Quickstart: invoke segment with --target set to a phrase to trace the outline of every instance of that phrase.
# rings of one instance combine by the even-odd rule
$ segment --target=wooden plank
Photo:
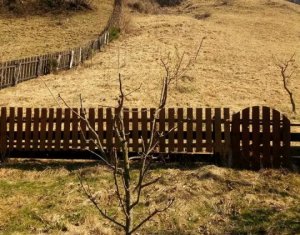
[[[86,148],[87,144],[87,125],[85,120],[81,118],[79,124],[80,122],[80,128],[79,126],[80,132],[80,147],[83,151]],[[86,110],[84,109],[80,109],[80,116],[84,117],[85,115]]]
[[[104,121],[103,112],[103,108],[99,108],[98,111],[98,128],[97,132],[100,140],[103,146],[104,142],[104,127],[103,129]]]
[[[46,138],[47,130],[46,132],[47,124],[47,110],[46,108],[42,108],[41,111],[41,120],[40,137],[40,150],[43,151],[46,149]]]
[[[262,155],[260,146],[261,142],[260,135],[260,111],[258,106],[256,106],[252,108],[252,147],[251,145],[252,151],[252,168],[255,169],[260,169],[261,165],[261,155]]]
[[[250,159],[250,132],[249,128],[250,122],[249,123],[250,115],[250,108],[247,108],[242,111],[242,153],[243,159],[242,166],[245,168],[251,168],[253,164],[252,163],[252,159]]]
[[[4,159],[7,149],[7,138],[6,134],[7,124],[7,111],[5,107],[1,107],[0,124],[0,155],[1,153],[0,158]]]
[[[227,158],[228,159],[224,159],[229,167],[232,165],[232,161],[231,146],[231,139],[230,134],[231,136],[231,129],[230,131],[231,125],[230,116],[230,112],[229,108],[224,108],[224,142],[225,140],[224,147],[224,154]]]
[[[206,145],[206,151],[208,152],[212,152],[213,148],[212,150],[212,123],[211,108],[206,108],[205,111],[205,123],[206,127],[205,129]]]
[[[291,124],[288,118],[284,116],[283,117],[283,128],[282,126],[283,132],[283,153],[281,161],[281,166],[283,167],[287,167],[289,163],[290,151],[291,133],[290,135],[291,128],[290,126]]]
[[[232,167],[238,168],[239,166],[240,168],[240,161],[241,157],[240,148],[240,112],[236,113],[232,116],[232,129],[231,140],[233,156],[232,161]]]
[[[174,108],[169,108],[168,111],[168,151],[169,153],[174,152],[175,142],[174,143],[175,132],[177,132],[177,128],[175,126],[175,112]]]
[[[56,126],[55,131],[55,151],[59,151],[61,146],[61,141],[62,137],[61,139],[62,122],[62,110],[61,108],[57,108],[56,111],[56,118],[55,122]]]
[[[70,143],[71,135],[70,137],[71,127],[71,110],[70,108],[66,108],[64,111],[64,120],[63,137],[63,148],[64,150],[68,150],[71,146]]]
[[[148,146],[148,112],[146,108],[142,108],[141,111],[141,120],[142,134],[143,148],[143,152],[145,152],[147,150]]]
[[[18,109],[17,107],[17,144],[16,149],[18,150],[22,150],[22,140],[23,124],[23,110],[20,106]]]
[[[34,108],[34,112],[33,125],[33,150],[36,151],[39,149],[39,117],[40,113],[39,115],[39,110],[38,108]]]
[[[262,161],[263,165],[264,168],[268,168],[271,167],[271,149],[270,142],[271,144],[270,137],[270,108],[266,107],[263,107],[263,157]]]
[[[281,164],[281,157],[280,159],[281,154],[280,131],[281,126],[280,123],[280,114],[278,111],[274,110],[272,112],[273,119],[273,123],[272,140],[273,144],[272,145],[272,152],[271,150],[272,156],[272,167],[279,168]]]
[[[89,130],[88,135],[89,140],[90,138],[89,148],[90,150],[94,150],[95,148],[95,144],[93,143],[97,142],[94,140],[96,140],[96,136],[93,134],[93,130],[95,131],[95,110],[94,108],[90,108],[89,111],[89,120],[88,118],[91,127],[92,129],[92,130]]]
[[[9,113],[9,149],[11,152],[14,148],[14,140],[15,124],[15,108],[11,107]]]
[[[74,108],[72,114],[72,129],[71,133],[72,143],[72,147],[73,149],[77,149],[79,145],[78,141],[79,131],[79,118],[77,114],[78,114],[78,109],[76,108]]]
[[[126,137],[126,139],[128,143],[128,145],[130,140],[129,135],[129,114],[130,110],[128,109],[124,109],[123,119],[124,121],[124,126]]]
[[[215,108],[214,125],[214,151],[216,154],[220,154],[221,153],[222,145],[222,141],[221,118],[221,109],[219,108]]]
[[[31,120],[32,112],[31,108],[26,108],[25,121],[25,150],[27,151],[31,149]]]
[[[183,108],[178,108],[177,111],[177,124],[178,128],[177,135],[177,146],[178,152],[183,152],[184,150],[184,124],[183,113]]]
[[[166,141],[167,137],[165,135],[165,129],[166,131],[165,122],[165,109],[162,109],[159,114],[159,136],[160,134],[159,141],[159,151],[164,153],[166,149]]]
[[[157,120],[158,122],[157,118],[159,118],[155,116],[156,110],[155,108],[150,108],[150,128],[151,134],[154,128],[154,137],[152,142],[150,148],[153,148],[155,143],[157,142],[157,137],[156,132],[158,131],[157,128]],[[158,146],[155,146],[154,151],[154,152],[156,151],[157,153],[158,149]],[[153,127],[154,122],[155,120],[155,124]]]
[[[113,145],[113,119],[112,110],[111,108],[107,108],[106,111],[106,129],[107,127],[106,134],[106,145],[107,153],[110,153],[112,149]]]
[[[203,150],[203,144],[202,127],[203,122],[202,117],[202,109],[200,108],[196,108],[196,152],[202,152]]]
[[[193,151],[193,110],[192,108],[188,108],[187,111],[187,152],[192,153]]]
[[[133,135],[132,134],[133,142],[132,140],[133,146],[133,150],[135,153],[139,152],[139,136],[138,131],[139,133],[139,127],[138,114],[139,110],[137,108],[133,108],[132,111],[132,129],[133,127],[132,131]]]

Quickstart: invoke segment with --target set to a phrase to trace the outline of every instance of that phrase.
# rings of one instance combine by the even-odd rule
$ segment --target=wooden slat
[[[281,158],[280,160],[281,152],[280,133],[280,114],[278,111],[274,110],[273,111],[273,124],[272,139],[273,143],[272,148],[272,167],[279,168],[281,164]]]
[[[123,118],[124,122],[124,126],[126,137],[126,139],[129,145],[129,114],[130,110],[128,109],[124,109],[124,113]]]
[[[202,117],[202,110],[201,108],[197,108],[196,111],[196,152],[202,152],[203,150],[203,144],[202,127],[203,122]]]
[[[165,152],[166,148],[166,139],[169,138],[165,136],[165,128],[166,130],[165,123],[165,109],[162,109],[159,114],[159,130],[160,134],[159,143],[159,151],[161,152]]]
[[[156,120],[154,119],[158,118],[156,117],[155,116],[156,109],[154,108],[150,108],[150,128],[151,134],[153,129],[153,124],[154,120],[155,120],[155,123],[156,125],[154,127],[154,132],[155,134],[158,130],[157,129],[157,120]],[[153,148],[153,144],[158,140],[155,138],[156,136],[154,135],[154,140],[153,140],[151,148],[152,146]],[[157,146],[156,147],[154,150],[154,151],[158,151]]]
[[[216,108],[215,110],[214,123],[214,149],[215,153],[220,154],[221,150],[222,141],[221,124],[221,110],[220,108]]]
[[[47,131],[46,133],[47,123],[47,110],[46,108],[42,108],[41,111],[41,122],[40,139],[40,150],[43,151],[46,149],[46,137]]]
[[[11,152],[14,148],[14,139],[15,123],[15,108],[11,107],[10,109],[9,116],[9,149]]]
[[[103,127],[104,121],[103,112],[103,108],[99,108],[98,111],[98,128],[97,132],[100,140],[103,145],[104,141],[104,133],[103,135],[104,131]]]
[[[78,109],[76,108],[74,108],[71,117],[72,115],[72,129],[71,133],[72,143],[72,147],[73,149],[77,149],[79,145],[78,140],[78,136],[80,135],[79,132],[79,122],[80,120],[77,114],[78,114]]]
[[[232,165],[234,167],[240,167],[240,160],[241,156],[240,151],[240,113],[237,113],[232,116],[232,128],[231,141],[233,154]]]
[[[57,108],[56,111],[56,120],[55,125],[56,123],[55,134],[55,149],[56,151],[60,150],[61,144],[61,134],[62,126],[61,128],[62,120],[62,110],[61,108]]]
[[[231,126],[230,119],[230,112],[229,108],[224,108],[224,142],[225,140],[224,147],[224,153],[227,158],[228,159],[224,159],[226,162],[227,166],[231,166],[232,164],[232,160],[231,147],[231,139],[230,134],[231,136],[231,129],[230,131]]]
[[[283,156],[281,166],[283,167],[287,167],[289,163],[288,161],[290,154],[290,144],[291,140],[290,127],[290,123],[289,119],[284,116],[283,117]]]
[[[70,137],[71,123],[71,110],[70,108],[66,108],[64,111],[64,119],[63,136],[63,148],[64,150],[68,150],[70,147],[70,143],[71,135]]]
[[[87,128],[86,121],[81,118],[79,123],[80,123],[79,129],[80,131],[80,147],[81,149],[85,149],[87,145],[87,138],[86,140],[87,136]],[[80,110],[80,116],[84,117],[85,115],[85,110],[81,109]]]
[[[183,133],[184,129],[183,126],[184,128],[183,117],[183,108],[178,108],[177,113],[177,121],[178,119],[177,126],[178,126],[177,133],[177,144],[178,152],[183,152],[184,150],[184,142],[183,137],[184,139]]]
[[[138,131],[139,127],[137,126],[139,126],[138,119],[138,110],[139,109],[136,108],[132,109],[132,118],[133,124],[132,122],[133,131],[132,129],[133,133],[133,150],[134,152],[138,152],[139,150],[139,138]]]
[[[206,136],[206,151],[208,152],[212,152],[212,123],[211,110],[210,108],[206,108],[205,111],[205,118],[206,128],[205,132]]]
[[[20,106],[18,109],[17,107],[17,144],[16,149],[18,150],[22,150],[22,140],[23,124],[23,110]]]
[[[260,143],[262,142],[260,138],[260,115],[259,108],[260,107],[256,106],[252,108],[252,150],[252,168],[255,169],[259,169],[261,165],[261,157],[262,153],[261,152]]]
[[[177,130],[175,126],[175,112],[174,108],[169,108],[168,111],[168,151],[169,153],[174,151],[175,144],[174,141],[175,132],[177,132]]]
[[[249,108],[242,110],[242,154],[243,158],[242,163],[243,167],[248,168],[252,167],[252,161],[250,158],[250,137],[249,124],[250,114],[250,110]]]
[[[113,145],[113,117],[112,110],[111,108],[107,108],[106,111],[106,122],[107,128],[106,133],[106,137],[107,145],[106,143],[107,153],[110,153],[112,149]]]
[[[38,108],[34,108],[34,112],[33,125],[33,150],[36,151],[38,150],[39,144],[39,110]]]
[[[263,160],[262,158],[263,166],[264,168],[268,168],[271,167],[271,156],[270,137],[270,108],[266,107],[263,107]]]
[[[89,111],[89,122],[92,129],[95,130],[95,110],[94,108],[90,108]],[[92,132],[92,130],[89,130],[88,137],[91,140],[89,144],[89,148],[90,150],[94,150],[95,149],[95,145],[93,141],[94,139],[95,141],[96,137]]]
[[[142,151],[146,151],[148,147],[148,119],[147,121],[148,116],[148,112],[146,108],[142,108],[141,111],[141,118],[142,134],[143,144],[145,149]]]
[[[7,138],[6,134],[7,124],[7,111],[5,107],[1,107],[0,122],[0,154],[0,159],[5,157],[5,156],[7,149]]]
[[[27,151],[31,149],[31,120],[32,112],[31,108],[26,108],[25,125],[25,150]]]
[[[193,152],[193,110],[192,108],[188,108],[187,111],[187,152]]]

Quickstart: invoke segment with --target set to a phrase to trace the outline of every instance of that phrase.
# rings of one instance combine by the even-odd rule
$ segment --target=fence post
[[[70,64],[69,68],[71,69],[73,67],[74,57],[74,49],[73,51],[72,49],[71,53],[70,57],[71,56],[70,60]]]
[[[38,59],[37,65],[37,69],[36,74],[37,77],[41,75],[42,65],[42,58],[41,55]]]
[[[20,62],[16,62],[15,67],[14,75],[13,86],[16,86],[18,83],[20,72],[21,64]]]
[[[82,48],[80,46],[79,51],[79,63],[82,63]]]
[[[56,70],[58,71],[60,67],[61,59],[61,54],[59,54],[57,60],[57,65]]]

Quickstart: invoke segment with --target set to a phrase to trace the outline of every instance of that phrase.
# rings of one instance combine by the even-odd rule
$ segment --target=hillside
[[[113,0],[94,0],[90,2],[93,8],[90,10],[68,10],[60,11],[36,12],[30,11],[23,14],[17,14],[13,12],[4,11],[0,13],[0,62],[9,60],[18,59],[25,57],[39,55],[59,51],[66,50],[73,47],[77,47],[87,41],[95,38],[104,29],[112,11]]]
[[[140,91],[133,94],[127,99],[127,106],[134,107],[154,106],[157,101],[161,79],[165,72],[160,62],[160,58],[165,58],[170,51],[174,58],[177,46],[179,52],[184,52],[188,55],[193,55],[199,44],[202,37],[206,37],[203,47],[195,65],[179,83],[177,87],[173,86],[169,95],[168,106],[179,107],[229,107],[236,111],[252,105],[265,105],[273,107],[285,113],[293,119],[300,120],[300,116],[292,115],[288,96],[283,89],[280,71],[276,63],[290,58],[292,54],[296,52],[293,79],[290,80],[289,85],[294,93],[296,104],[300,103],[300,68],[300,6],[284,1],[279,0],[225,1],[229,4],[221,4],[222,1],[214,1],[190,0],[185,2],[178,7],[158,9],[154,14],[145,14],[130,10],[127,27],[128,33],[112,43],[101,53],[95,55],[93,59],[77,69],[29,81],[12,88],[8,88],[0,91],[0,106],[31,106],[53,107],[57,105],[45,84],[49,87],[54,94],[60,93],[71,106],[79,106],[78,95],[82,94],[85,99],[85,106],[114,105],[118,90],[117,74],[119,59],[121,75],[123,75],[125,87],[129,90],[143,83]]]

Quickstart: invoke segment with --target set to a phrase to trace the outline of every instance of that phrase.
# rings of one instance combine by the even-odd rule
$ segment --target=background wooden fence
[[[241,166],[245,168],[278,167],[286,165],[290,146],[290,123],[288,119],[277,111],[266,107],[254,107],[231,116],[229,108],[202,109],[184,108],[171,108],[162,110],[158,118],[156,130],[160,142],[154,152],[166,154],[180,154],[211,153],[230,165]],[[0,153],[9,156],[11,152],[61,152],[86,149],[97,150],[95,144],[91,141],[85,141],[93,136],[84,122],[70,109],[22,108],[8,108],[2,107],[0,115]],[[129,145],[129,151],[135,154],[143,151],[143,142],[147,145],[151,132],[151,126],[156,109],[133,109],[124,110],[124,123]],[[86,110],[88,120],[99,136],[108,152],[114,147],[118,147],[118,142],[113,129],[113,123],[114,109],[109,108],[105,109],[101,108],[97,109],[90,108]],[[273,164],[265,164],[271,162]]]
[[[70,69],[75,66],[85,61],[91,57],[96,51],[100,51],[102,47],[106,45],[109,41],[110,34],[110,30],[118,24],[119,16],[121,9],[121,0],[115,0],[112,14],[105,28],[96,39],[90,41],[82,46],[65,51],[30,57],[22,59],[16,60],[0,63],[0,89],[7,87],[14,86],[21,82],[31,79],[36,78],[39,76],[45,75],[55,71]]]

